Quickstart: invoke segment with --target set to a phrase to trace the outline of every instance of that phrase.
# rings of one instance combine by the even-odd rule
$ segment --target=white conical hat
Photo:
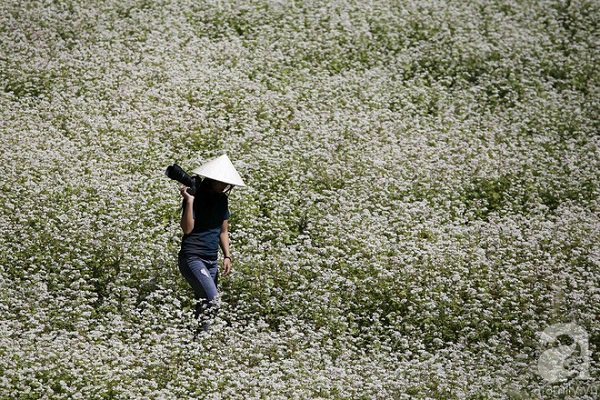
[[[240,186],[242,187],[246,186],[241,177],[226,154],[222,155],[209,161],[192,171],[194,173],[201,176],[219,181],[236,186]]]

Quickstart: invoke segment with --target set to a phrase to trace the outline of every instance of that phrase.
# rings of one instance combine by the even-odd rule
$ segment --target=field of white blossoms
[[[600,4],[596,1],[399,1],[155,0],[37,1],[3,0],[0,6],[0,399],[497,399],[596,398],[600,371],[600,121]],[[193,339],[193,293],[176,268],[181,233],[179,185],[164,175],[164,169],[175,161],[188,171],[226,152],[249,186],[230,194],[233,275],[219,278],[222,308],[210,334]],[[566,367],[582,374],[556,382],[540,373],[541,332],[556,323],[574,323],[586,332],[587,356],[576,355]],[[582,353],[583,342],[573,342],[574,353]]]

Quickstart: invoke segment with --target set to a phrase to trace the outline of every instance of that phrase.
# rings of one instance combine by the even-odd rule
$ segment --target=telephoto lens
[[[167,167],[165,171],[165,175],[171,179],[179,182],[188,187],[187,192],[191,195],[195,195],[196,189],[196,179],[188,174],[177,164],[172,165]]]

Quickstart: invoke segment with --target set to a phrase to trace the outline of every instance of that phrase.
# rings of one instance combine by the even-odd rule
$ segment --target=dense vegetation
[[[9,0],[0,2],[0,176],[0,399],[75,398],[86,399],[165,398],[242,399],[539,398],[550,390],[554,396],[574,381],[550,384],[535,372],[541,348],[538,334],[553,323],[575,322],[589,333],[591,379],[598,380],[600,344],[599,79],[600,3],[593,1],[267,1],[184,0],[30,1]],[[234,274],[220,280],[222,310],[211,334],[193,341],[192,292],[177,270],[180,205],[178,185],[164,176],[164,168],[175,161],[188,170],[226,151],[249,186],[234,190],[230,198]]]

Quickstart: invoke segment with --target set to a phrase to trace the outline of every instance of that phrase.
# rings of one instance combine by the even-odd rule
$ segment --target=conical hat
[[[246,186],[241,177],[226,154],[222,155],[209,161],[192,171],[194,173],[201,176],[219,181],[236,186],[240,186],[242,187]]]

